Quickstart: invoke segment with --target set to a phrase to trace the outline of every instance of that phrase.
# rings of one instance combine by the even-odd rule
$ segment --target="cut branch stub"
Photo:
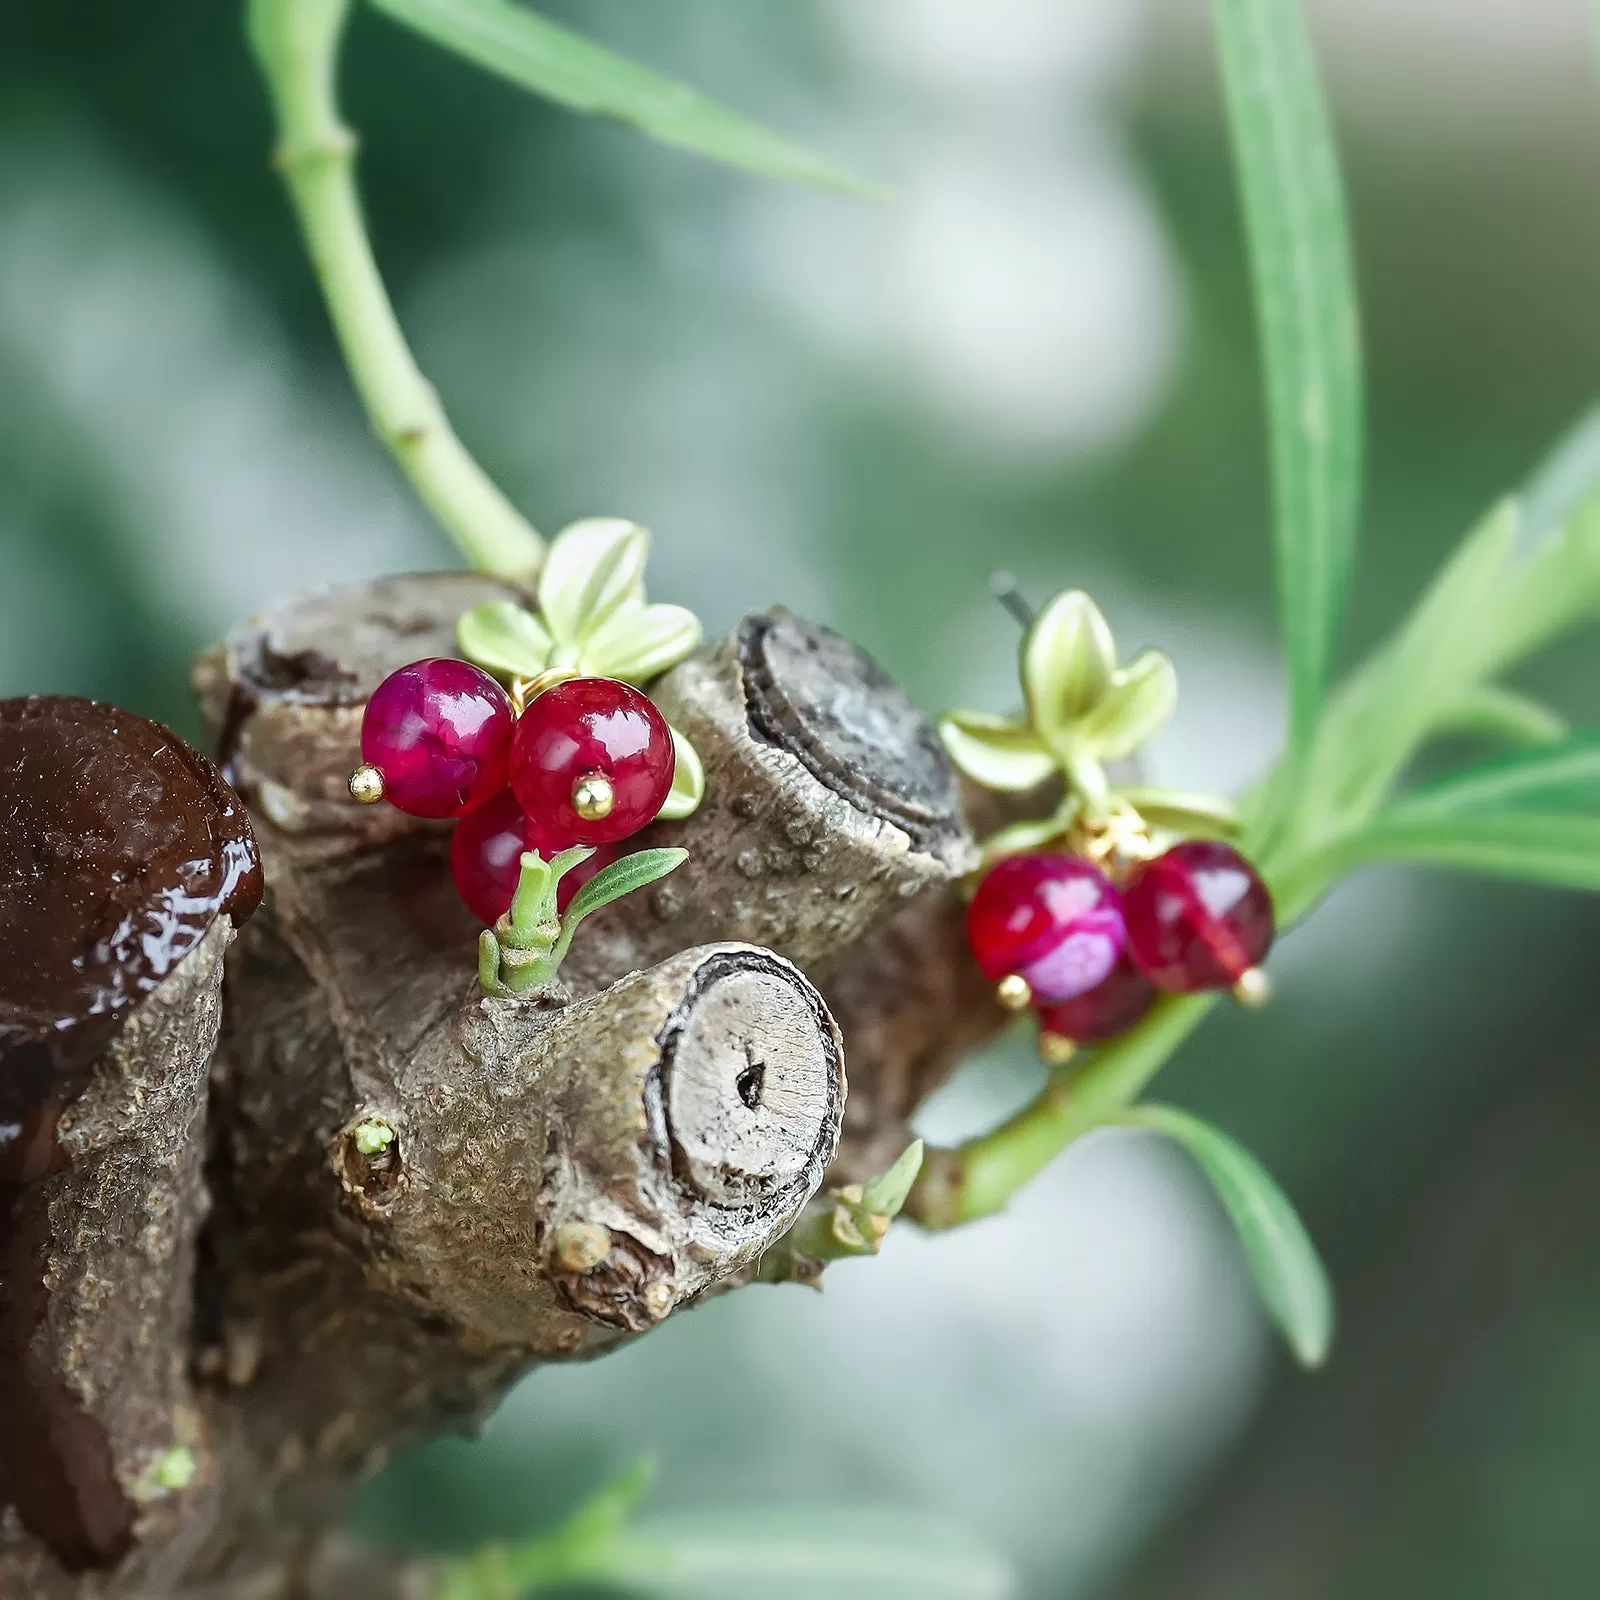
[[[690,940],[728,939],[755,943],[784,955],[812,974],[824,970],[918,895],[968,871],[977,858],[961,814],[955,781],[931,727],[877,663],[843,638],[780,609],[747,618],[730,638],[671,670],[651,690],[665,717],[689,738],[705,762],[706,796],[698,811],[682,822],[659,822],[640,836],[640,844],[683,846],[690,859],[661,887],[611,908],[589,926],[567,969],[571,982],[592,987],[664,957]]]
[[[233,924],[251,913],[262,892],[259,862],[246,811],[208,762],[162,726],[108,706],[61,696],[0,701],[0,1077],[0,1527],[10,1505],[29,1538],[0,1553],[0,1592],[40,1592],[50,1570],[111,1566],[166,1512],[138,1507],[151,1463],[194,1432],[195,1420],[180,1354],[186,1345],[196,1237],[205,1206],[200,1176],[207,1076],[218,1027],[223,952]]]
[[[485,601],[524,598],[516,588],[475,572],[395,576],[300,596],[240,628],[196,663],[192,679],[218,760],[227,776],[259,814],[288,832],[344,832],[365,840],[389,837],[429,826],[386,805],[363,807],[351,803],[346,783],[360,760],[360,726],[366,700],[389,672],[418,659],[456,654],[456,620],[467,610]]]

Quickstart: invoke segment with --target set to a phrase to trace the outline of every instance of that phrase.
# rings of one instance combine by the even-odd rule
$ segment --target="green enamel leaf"
[[[1532,555],[1515,569],[1493,620],[1493,635],[1485,666],[1490,673],[1502,673],[1572,628],[1600,613],[1600,494],[1593,494],[1571,509],[1555,531],[1539,542]]]
[[[1266,1170],[1242,1146],[1203,1120],[1171,1107],[1142,1104],[1118,1118],[1126,1124],[1157,1132],[1182,1145],[1205,1172],[1234,1224],[1260,1296],[1302,1365],[1313,1368],[1324,1361],[1331,1345],[1334,1323],[1333,1300],[1325,1269],[1292,1204]]]
[[[650,541],[645,529],[623,519],[595,518],[574,523],[557,535],[551,544],[538,584],[539,611],[558,648],[581,645],[631,602],[643,608],[643,575]]]
[[[1008,791],[1026,791],[1047,779],[1057,769],[1057,760],[1038,735],[1022,722],[973,711],[960,711],[948,713],[939,724],[939,736],[952,762],[966,775],[987,788]]]
[[[462,615],[457,626],[457,646],[464,658],[503,678],[536,676],[549,665],[553,644],[546,629],[535,616],[509,599],[482,603]]]
[[[706,783],[703,765],[692,743],[676,728],[670,728],[674,747],[675,765],[671,789],[658,815],[661,820],[676,821],[692,815],[698,808],[704,796]]]
[[[578,921],[607,904],[650,884],[672,872],[687,859],[688,852],[679,848],[655,848],[635,852],[612,863],[579,889],[569,904],[563,919],[563,936],[567,936]]]
[[[1032,725],[1046,741],[1054,741],[1095,708],[1111,685],[1116,664],[1114,639],[1102,613],[1087,593],[1074,590],[1058,595],[1039,615],[1023,641],[1021,674]]]
[[[581,648],[581,664],[585,671],[638,684],[645,683],[694,653],[701,641],[702,631],[698,618],[685,607],[663,604],[635,605],[624,604],[609,619],[588,634]]]
[[[1479,812],[1527,811],[1552,812],[1572,810],[1600,815],[1600,729],[1589,729],[1563,740],[1507,755],[1460,770],[1419,790],[1393,806],[1389,814],[1413,818]]]
[[[603,48],[532,11],[503,0],[371,0],[377,9],[424,37],[527,90],[580,112],[614,116],[661,141],[761,175],[873,196],[882,193],[802,147],[678,83]]]
[[[1356,296],[1341,181],[1332,129],[1299,0],[1215,0],[1214,23],[1228,123],[1242,200],[1266,387],[1281,623],[1290,681],[1291,749],[1302,756],[1311,746],[1332,661],[1353,565],[1362,475],[1362,388]]]
[[[1152,786],[1136,786],[1117,790],[1119,796],[1127,801],[1152,825],[1188,834],[1226,837],[1237,831],[1240,819],[1237,807],[1231,800],[1199,793],[1169,790]]]
[[[898,1216],[920,1172],[924,1157],[924,1146],[920,1138],[911,1144],[887,1171],[867,1183],[864,1187],[861,1204],[867,1212],[891,1218]]]
[[[1126,668],[1116,672],[1098,701],[1073,730],[1075,738],[1102,760],[1119,759],[1135,752],[1169,720],[1178,702],[1177,674],[1170,659],[1159,651],[1144,651]]]

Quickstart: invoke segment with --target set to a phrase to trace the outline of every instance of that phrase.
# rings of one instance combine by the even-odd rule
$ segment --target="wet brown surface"
[[[13,1504],[24,1524],[73,1569],[111,1564],[127,1551],[134,1511],[117,1481],[104,1431],[54,1370],[36,1341],[49,1304],[46,1272],[52,1180],[69,1168],[55,1131],[60,1114],[81,1095],[127,1014],[183,960],[221,913],[242,922],[261,899],[261,866],[245,808],[209,763],[161,725],[102,704],[63,696],[0,700],[0,1422],[0,1509]]]

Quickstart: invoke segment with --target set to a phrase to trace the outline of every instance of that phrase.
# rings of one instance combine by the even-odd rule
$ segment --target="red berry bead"
[[[481,921],[491,925],[510,908],[521,871],[521,855],[535,849],[548,860],[571,842],[553,838],[526,816],[509,787],[492,800],[463,816],[453,834],[451,854],[452,876],[463,901]],[[558,909],[564,911],[576,890],[617,857],[614,846],[598,846],[593,855],[563,875],[557,890]]]
[[[452,658],[430,658],[407,665],[383,679],[365,707],[360,743],[363,761],[381,775],[381,796],[408,814],[429,818],[455,817],[491,799],[505,786],[513,723],[511,701],[496,680],[475,666]]]
[[[639,830],[655,818],[669,794],[676,766],[672,738],[664,718],[645,695],[618,680],[580,677],[557,685],[535,697],[515,724],[510,763],[511,784],[523,808],[553,835],[588,844],[615,842]]]
[[[1125,950],[1107,977],[1100,984],[1073,999],[1039,1007],[1037,1014],[1042,1036],[1057,1042],[1054,1050],[1065,1055],[1064,1044],[1082,1045],[1104,1041],[1125,1031],[1144,1017],[1160,991],[1132,962]]]
[[[1228,843],[1197,838],[1180,843],[1138,868],[1123,892],[1131,959],[1161,988],[1179,992],[1234,988],[1255,971],[1271,946],[1276,928],[1270,893],[1251,864]]]
[[[1096,987],[1110,974],[1123,948],[1125,932],[1119,892],[1096,866],[1081,858],[1058,852],[1016,855],[1000,861],[982,880],[968,912],[968,939],[980,967],[991,980],[1024,979],[1033,999],[1046,1003],[1070,1000]]]

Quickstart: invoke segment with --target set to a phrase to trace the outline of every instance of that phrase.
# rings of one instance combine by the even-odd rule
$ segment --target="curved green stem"
[[[430,510],[475,568],[522,582],[536,575],[544,552],[543,540],[465,449],[449,424],[434,389],[419,370],[398,323],[371,250],[354,182],[355,137],[339,116],[336,91],[338,51],[350,0],[248,0],[249,37],[271,94],[280,137],[274,162],[284,177],[345,360],[373,426]]]

